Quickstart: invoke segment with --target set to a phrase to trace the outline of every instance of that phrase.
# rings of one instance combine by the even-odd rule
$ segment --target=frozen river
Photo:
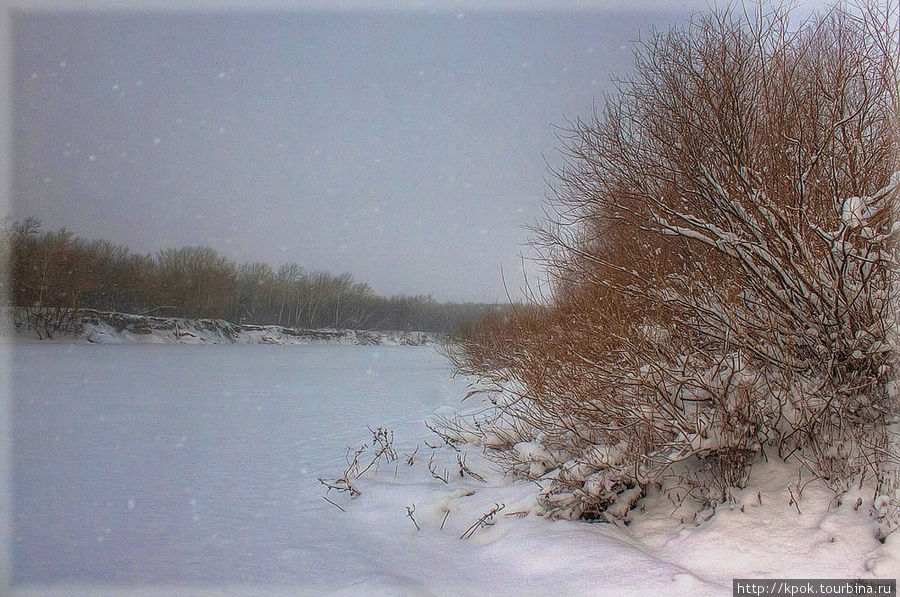
[[[429,434],[421,422],[442,406],[455,405],[465,393],[464,381],[451,379],[446,361],[431,347],[300,346],[74,345],[32,343],[14,346],[12,364],[13,426],[13,557],[15,583],[162,584],[285,584],[310,586],[335,584],[334,562],[370,558],[371,554],[354,554],[356,529],[323,499],[317,476],[334,476],[342,471],[346,446],[368,440],[367,426],[392,426],[399,442],[413,444]]]

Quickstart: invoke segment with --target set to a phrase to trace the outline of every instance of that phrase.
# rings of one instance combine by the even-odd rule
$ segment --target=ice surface
[[[358,530],[322,499],[317,477],[343,468],[345,447],[367,441],[366,425],[391,425],[412,441],[428,433],[421,422],[439,406],[455,401],[464,388],[448,379],[446,367],[432,347],[103,345],[23,344],[13,348],[15,576],[17,582],[188,583],[346,583],[366,572],[336,574],[335,563],[366,562],[371,556],[356,538]]]

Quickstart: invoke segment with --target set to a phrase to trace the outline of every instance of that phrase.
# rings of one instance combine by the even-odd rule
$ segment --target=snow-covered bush
[[[898,524],[897,433],[898,392],[894,389],[898,280],[898,114],[896,9],[834,10],[793,29],[786,9],[761,5],[755,15],[727,11],[697,17],[684,27],[653,35],[636,50],[634,73],[592,120],[572,122],[547,221],[539,239],[555,289],[552,300],[483,323],[463,336],[453,357],[460,371],[478,377],[495,405],[480,420],[445,424],[447,438],[482,442],[511,472],[547,481],[541,500],[550,516],[621,519],[648,487],[666,482],[707,505],[726,499],[761,456],[794,459],[839,490],[863,476],[882,487],[876,513],[888,529]]]

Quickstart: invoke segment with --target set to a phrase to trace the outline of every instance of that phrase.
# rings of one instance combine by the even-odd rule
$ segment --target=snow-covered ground
[[[536,485],[505,479],[475,450],[458,453],[442,447],[421,422],[430,416],[476,406],[460,402],[466,381],[452,378],[442,357],[429,347],[104,345],[31,343],[12,346],[14,545],[15,595],[516,595],[730,595],[732,577],[894,578],[900,575],[900,537],[892,534],[884,545],[874,539],[874,525],[868,515],[872,494],[867,487],[837,502],[819,483],[797,478],[797,470],[773,464],[760,467],[736,503],[697,525],[683,525],[665,496],[649,496],[629,527],[548,520],[536,514]],[[367,426],[391,427],[398,459],[378,465],[355,482],[362,495],[327,494],[343,511],[325,501],[317,477],[339,477],[345,468],[345,449],[371,440]],[[487,482],[459,476],[458,456]],[[487,525],[472,527],[485,513],[502,506]]]

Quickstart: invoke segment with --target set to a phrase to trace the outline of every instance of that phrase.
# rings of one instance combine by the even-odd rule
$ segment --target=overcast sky
[[[513,298],[519,298],[528,225],[537,221],[546,190],[547,162],[558,163],[556,128],[568,118],[587,117],[608,90],[611,73],[628,73],[633,41],[652,26],[665,27],[684,18],[698,3],[641,4],[635,9],[488,12],[469,8],[436,11],[175,13],[23,12],[13,13],[13,216],[37,216],[49,230],[65,226],[81,237],[109,239],[146,254],[174,246],[206,245],[239,262],[295,263],[336,273],[349,272],[382,294],[430,294],[440,300],[505,301],[501,265]]]

